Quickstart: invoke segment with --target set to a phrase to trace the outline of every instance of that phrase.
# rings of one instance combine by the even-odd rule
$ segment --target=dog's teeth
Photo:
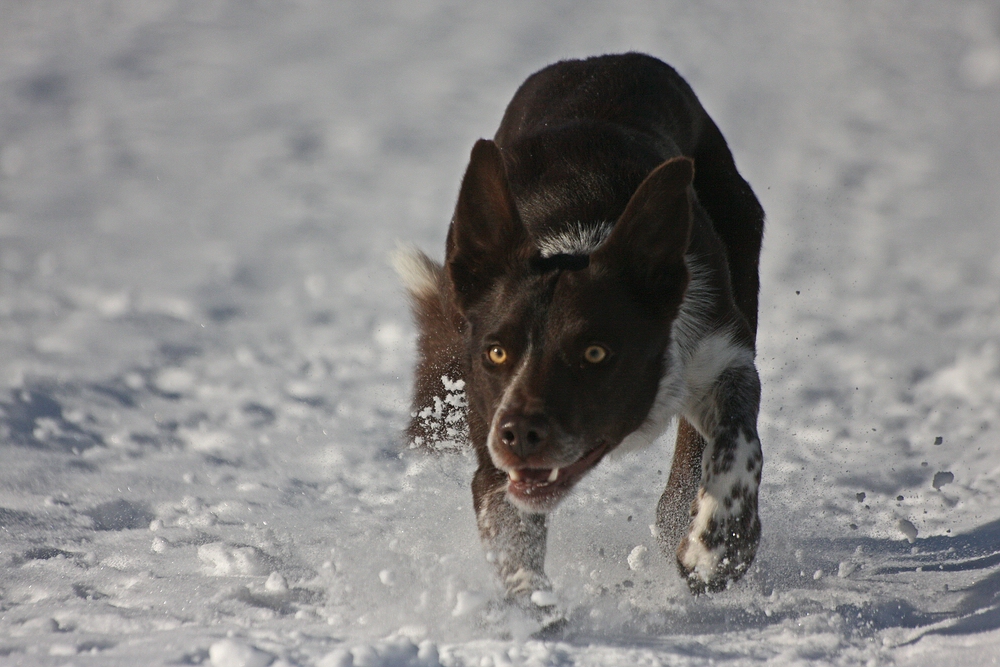
[[[547,480],[549,483],[554,482],[558,479],[560,468],[553,468],[550,473]]]
[[[521,481],[521,476],[517,470],[509,470],[509,477],[511,481],[516,482]]]

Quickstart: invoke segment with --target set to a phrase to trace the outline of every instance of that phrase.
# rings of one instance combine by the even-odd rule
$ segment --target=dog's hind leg
[[[546,595],[537,595],[551,590],[551,585],[543,570],[546,547],[547,528],[545,514],[531,514],[520,511],[507,500],[506,493],[507,475],[495,468],[490,461],[484,460],[475,474],[472,483],[473,500],[480,534],[488,559],[496,568],[507,598],[528,610],[550,607],[552,603]]]
[[[669,558],[673,560],[677,548],[690,526],[692,504],[695,500],[701,479],[701,464],[706,441],[686,419],[680,418],[673,460],[666,487],[657,505],[656,514],[657,540],[663,553]]]

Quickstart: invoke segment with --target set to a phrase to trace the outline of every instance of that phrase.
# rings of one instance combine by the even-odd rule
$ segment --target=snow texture
[[[995,664],[1000,653],[1000,236],[1000,6],[979,1],[931,2],[547,2],[146,0],[38,0],[0,3],[0,663],[15,665],[500,665]],[[567,623],[549,638],[533,638],[537,624],[502,605],[477,538],[468,485],[474,461],[461,451],[427,455],[403,446],[415,338],[404,295],[386,259],[400,239],[438,258],[469,150],[476,139],[493,134],[507,101],[525,76],[554,60],[631,49],[653,53],[679,68],[717,121],[769,215],[763,259],[758,365],[762,376],[763,543],[746,579],[725,592],[693,599],[648,530],[672,454],[669,436],[643,451],[602,462],[552,516],[547,567]],[[438,406],[443,416],[465,406],[458,386]]]

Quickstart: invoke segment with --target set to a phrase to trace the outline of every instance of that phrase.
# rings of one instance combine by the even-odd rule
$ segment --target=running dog
[[[448,233],[443,266],[414,250],[398,253],[395,264],[409,292],[419,333],[410,437],[414,445],[434,448],[441,442],[470,441],[479,462],[471,484],[477,523],[489,561],[494,563],[508,598],[527,607],[549,605],[551,585],[543,570],[546,545],[546,514],[611,450],[647,446],[679,416],[672,470],[656,511],[659,544],[695,593],[722,589],[748,571],[759,541],[758,494],[763,459],[757,431],[760,385],[754,362],[759,289],[758,264],[765,213],[747,182],[739,174],[725,139],[682,77],[666,63],[640,53],[557,62],[527,78],[510,103],[494,138],[474,144]]]

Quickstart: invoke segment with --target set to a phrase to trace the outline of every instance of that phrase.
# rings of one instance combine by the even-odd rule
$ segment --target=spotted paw
[[[717,497],[701,488],[693,506],[691,527],[677,549],[677,560],[680,571],[694,594],[721,590],[744,575],[754,558],[760,534],[760,523],[758,518],[756,493],[745,493],[739,502],[719,502]],[[732,493],[725,498],[733,498]]]

